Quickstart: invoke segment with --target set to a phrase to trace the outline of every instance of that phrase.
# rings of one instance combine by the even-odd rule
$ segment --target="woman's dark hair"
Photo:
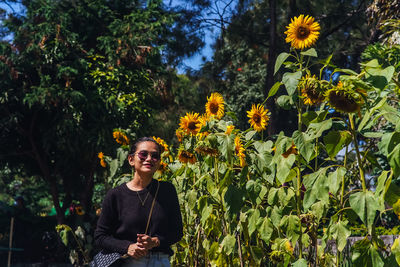
[[[131,146],[129,154],[134,154],[136,152],[137,148],[138,145],[143,142],[152,142],[156,144],[158,149],[158,151],[161,155],[162,150],[161,146],[151,137],[144,137],[137,139],[135,143]]]

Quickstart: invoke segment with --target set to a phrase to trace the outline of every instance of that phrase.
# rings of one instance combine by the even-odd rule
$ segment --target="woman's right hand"
[[[138,259],[147,255],[148,251],[147,249],[143,247],[136,243],[132,244],[130,244],[128,248],[127,254],[131,257]]]

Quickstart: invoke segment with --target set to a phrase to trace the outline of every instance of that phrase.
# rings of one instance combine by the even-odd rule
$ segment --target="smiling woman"
[[[138,140],[132,147],[127,160],[134,170],[132,180],[113,189],[108,192],[103,202],[102,211],[95,233],[96,244],[105,252],[116,252],[122,255],[121,266],[170,266],[168,257],[173,254],[170,246],[180,240],[182,236],[182,221],[177,194],[173,185],[167,182],[161,182],[153,179],[153,174],[159,169],[161,147],[153,138],[145,137]]]

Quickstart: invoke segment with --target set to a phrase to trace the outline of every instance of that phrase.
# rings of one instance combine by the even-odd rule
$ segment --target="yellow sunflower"
[[[117,143],[118,143],[122,145],[129,145],[129,138],[122,132],[117,130],[113,132],[113,136]]]
[[[100,158],[100,165],[105,168],[107,165],[104,159],[104,154],[103,152],[99,152],[98,155],[99,160]]]
[[[217,119],[221,119],[223,117],[224,113],[224,100],[221,94],[220,94],[216,92],[214,93],[212,93],[210,97],[207,97],[207,103],[205,104],[206,112],[208,116],[213,116]]]
[[[199,125],[199,114],[197,113],[186,113],[186,115],[185,116],[180,118],[180,126],[182,130],[186,132],[186,134],[196,135],[199,131],[200,129],[198,125]]]
[[[299,83],[299,84],[301,91],[301,96],[302,94],[304,104],[308,105],[312,105],[321,103],[324,99],[325,98],[322,91],[322,87],[321,87],[319,82],[315,75],[314,74],[311,78],[310,75],[307,75],[301,79]]]
[[[166,151],[167,152],[169,151],[167,143],[165,142],[166,141],[158,137],[153,136],[153,139],[161,146],[163,150],[162,152]]]
[[[235,155],[239,158],[240,166],[243,167],[246,165],[245,158],[244,150],[245,152],[245,150],[243,146],[239,136],[236,136],[234,141],[235,145]]]
[[[179,142],[182,142],[184,134],[183,130],[181,128],[177,128],[179,129],[176,129],[175,133],[177,138]]]
[[[203,128],[202,127],[206,126],[207,122],[211,118],[206,114],[202,114],[198,119],[198,124],[197,124],[199,131]],[[203,132],[200,132],[196,135],[200,138],[198,139],[203,139],[203,137],[205,137],[210,133],[206,131]]]
[[[345,113],[351,113],[358,112],[361,106],[364,102],[362,95],[360,95],[364,92],[351,89],[350,86],[348,86],[339,81],[339,83],[335,86],[326,92],[326,97],[329,105],[337,111]]]
[[[196,158],[194,154],[189,152],[190,151],[183,150],[185,149],[180,149],[178,154],[178,158],[180,162],[184,163],[188,163],[194,164],[196,162]]]
[[[259,104],[258,103],[256,107],[253,103],[251,111],[247,111],[247,117],[250,117],[249,122],[254,129],[259,132],[266,129],[267,124],[268,126],[269,117],[267,113],[268,113],[268,109],[264,109],[264,106]]]
[[[162,160],[160,161],[160,165],[157,171],[161,173],[163,173],[167,170],[168,164],[166,163]]]
[[[225,133],[226,135],[230,135],[233,130],[234,130],[235,126],[233,125],[228,125],[226,130]]]
[[[320,25],[316,22],[314,22],[314,18],[310,16],[306,16],[302,15],[292,18],[289,26],[286,26],[288,30],[284,32],[287,36],[285,40],[287,43],[291,43],[291,46],[297,49],[302,49],[307,48],[311,46],[315,43],[319,36]]]

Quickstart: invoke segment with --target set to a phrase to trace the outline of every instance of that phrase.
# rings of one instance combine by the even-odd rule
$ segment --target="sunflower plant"
[[[376,226],[385,214],[400,211],[399,188],[394,181],[400,177],[400,155],[399,108],[394,99],[398,99],[396,83],[392,79],[394,72],[393,67],[383,67],[373,60],[362,64],[360,72],[335,67],[331,62],[332,57],[320,60],[315,47],[321,28],[314,18],[302,15],[293,19],[286,32],[290,50],[278,56],[274,72],[283,71],[282,79],[271,88],[268,98],[274,96],[283,84],[287,92],[278,98],[277,103],[286,108],[292,108],[298,113],[298,128],[290,137],[282,133],[275,136],[266,136],[264,132],[268,126],[270,115],[262,103],[255,103],[247,112],[249,129],[243,131],[235,127],[233,118],[223,112],[228,111],[222,96],[215,93],[207,98],[204,114],[188,113],[181,118],[180,128],[176,131],[180,140],[178,157],[169,165],[171,170],[169,179],[175,183],[181,201],[185,232],[184,238],[176,247],[176,252],[172,259],[174,265],[248,266],[287,266],[291,264],[298,266],[335,266],[354,263],[360,266],[394,264],[399,254],[398,241],[391,247],[385,247],[376,232]],[[364,225],[367,233],[366,238],[350,246],[347,241],[351,234],[351,225]],[[336,243],[336,250],[329,249],[327,241]],[[328,68],[333,69],[327,79],[322,79]],[[337,72],[341,75],[339,83],[333,79]]]
[[[175,149],[168,145],[169,152],[165,154],[163,170],[158,177],[174,183],[180,200],[184,227],[184,236],[175,248],[175,254],[171,259],[173,266],[290,266],[335,266],[353,264],[359,266],[395,266],[400,256],[399,239],[390,247],[384,244],[376,232],[376,227],[388,213],[400,215],[400,188],[395,184],[400,177],[400,109],[396,92],[398,88],[394,80],[394,67],[381,65],[374,59],[361,64],[360,72],[335,67],[331,62],[332,57],[320,60],[315,47],[321,28],[313,17],[302,15],[291,20],[286,32],[286,41],[291,44],[290,51],[278,55],[274,72],[283,71],[282,79],[271,88],[267,99],[275,95],[283,84],[286,91],[277,100],[277,104],[285,108],[291,108],[298,114],[298,128],[288,137],[282,132],[274,136],[267,136],[265,132],[271,115],[262,103],[254,103],[247,111],[249,129],[245,130],[236,127],[234,113],[226,103],[222,95],[216,92],[208,97],[203,114],[189,112],[182,116],[176,134],[179,142]],[[352,245],[348,243],[352,227],[361,224],[366,233],[365,238]],[[108,169],[112,161],[103,155]],[[328,78],[323,80],[328,68],[332,69]],[[340,73],[339,82],[332,78]],[[335,242],[335,250],[327,245]]]

